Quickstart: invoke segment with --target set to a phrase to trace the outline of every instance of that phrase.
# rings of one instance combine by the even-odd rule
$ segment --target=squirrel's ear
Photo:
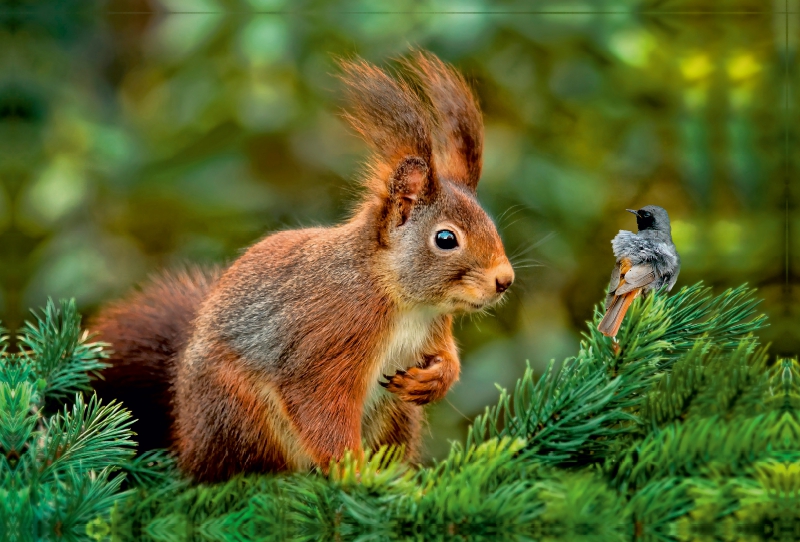
[[[438,122],[434,140],[434,147],[437,164],[437,173],[442,177],[465,185],[474,192],[480,179],[482,166],[483,128],[482,115],[477,101],[462,75],[453,68],[430,53],[419,51],[412,59],[404,62],[405,66],[415,75],[429,99]]]
[[[373,149],[373,155],[368,163],[366,182],[371,191],[383,199],[390,193],[393,179],[399,179],[412,174],[405,171],[420,170],[424,166],[427,178],[434,178],[433,147],[430,130],[432,121],[426,108],[416,93],[403,80],[392,77],[384,71],[362,60],[341,61],[342,77],[349,103],[349,109],[343,116]]]
[[[422,199],[431,198],[434,187],[434,180],[431,175],[431,170],[423,159],[417,156],[408,156],[401,160],[392,175],[389,184],[389,204],[391,208],[390,215],[396,226],[402,225],[407,221],[413,207]]]

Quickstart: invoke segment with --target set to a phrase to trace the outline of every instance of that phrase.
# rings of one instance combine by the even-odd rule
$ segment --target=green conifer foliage
[[[305,540],[450,539],[455,536],[521,539],[626,540],[641,536],[661,540],[740,540],[794,538],[800,531],[800,364],[795,360],[773,360],[755,334],[766,324],[751,290],[741,287],[713,296],[708,288],[696,284],[669,296],[659,292],[633,304],[619,335],[619,347],[597,332],[598,310],[575,357],[550,366],[538,379],[529,368],[512,391],[501,390],[498,402],[475,420],[465,444],[453,443],[449,456],[427,467],[414,467],[401,462],[403,449],[374,449],[358,462],[348,455],[327,474],[242,475],[217,485],[198,485],[180,476],[166,452],[150,452],[133,460],[127,414],[119,405],[100,405],[95,398],[84,399],[89,374],[102,368],[103,351],[80,333],[73,304],[50,305],[22,332],[20,355],[4,351],[0,428],[3,529],[19,540],[81,533],[98,540]],[[66,403],[59,410],[47,411],[50,396]],[[120,489],[126,475],[130,488]]]
[[[135,444],[131,439],[129,413],[117,404],[101,405],[95,395],[85,399],[83,392],[90,391],[89,377],[104,367],[102,344],[88,342],[88,335],[82,332],[74,302],[62,302],[59,308],[50,301],[41,314],[35,314],[34,322],[27,324],[18,338],[20,353],[8,353],[8,335],[3,333],[0,342],[0,472],[0,539],[10,541],[80,539],[85,535],[87,522],[107,512],[114,503],[126,495],[120,489],[123,478],[118,472],[119,466],[132,458]]]

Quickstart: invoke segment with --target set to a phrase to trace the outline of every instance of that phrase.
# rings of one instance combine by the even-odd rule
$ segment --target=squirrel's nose
[[[503,258],[503,260],[494,267],[493,272],[495,279],[495,289],[498,294],[505,292],[510,287],[513,282],[515,277],[513,269],[507,259]]]
[[[496,278],[496,292],[501,293],[507,290],[512,284],[514,279],[513,275],[509,274],[510,275],[498,275]]]

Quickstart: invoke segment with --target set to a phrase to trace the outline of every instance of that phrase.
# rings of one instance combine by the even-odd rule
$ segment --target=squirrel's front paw
[[[436,355],[426,359],[427,363],[425,367],[413,367],[405,371],[399,370],[392,376],[384,375],[388,382],[380,382],[381,385],[404,401],[422,405],[442,399],[452,384],[458,378],[458,362],[449,360],[445,357]]]

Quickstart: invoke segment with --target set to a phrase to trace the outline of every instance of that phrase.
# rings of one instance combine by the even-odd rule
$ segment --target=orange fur
[[[438,122],[444,129],[438,132],[434,144],[438,164],[442,175],[461,182],[474,191],[480,178],[482,166],[483,132],[483,120],[478,103],[462,75],[452,71],[444,62],[429,53],[420,50],[413,59],[404,63],[407,68],[417,76],[431,102]]]
[[[385,445],[406,447],[404,457],[406,461],[415,462],[420,459],[421,436],[424,420],[422,407],[411,402],[407,402],[397,396],[391,395],[382,398],[376,407],[374,416],[365,421],[362,431],[363,438],[367,446],[373,449]]]
[[[279,395],[265,383],[262,375],[250,374],[240,366],[240,362],[232,351],[220,345],[208,354],[218,362],[211,366],[201,382],[207,390],[192,390],[196,393],[213,394],[216,400],[213,404],[185,401],[178,404],[174,439],[180,467],[187,472],[192,472],[199,479],[211,481],[225,479],[238,472],[260,472],[302,468],[311,464],[310,458],[297,451],[303,449],[292,435],[286,420],[286,412]],[[233,462],[224,449],[208,444],[221,440],[238,449]],[[210,427],[214,427],[215,439],[211,440],[204,433]]]
[[[474,197],[480,174],[483,130],[478,106],[461,75],[434,57],[420,53],[410,66],[430,103],[408,84],[361,60],[341,64],[351,105],[347,118],[375,152],[367,168],[367,194],[350,220],[333,227],[285,231],[269,235],[251,247],[222,273],[158,279],[135,296],[102,312],[96,326],[116,350],[104,394],[130,397],[134,415],[146,421],[139,433],[146,434],[152,418],[163,434],[158,442],[168,442],[177,453],[180,468],[200,481],[222,481],[237,473],[326,468],[349,449],[361,456],[363,446],[404,445],[410,460],[418,459],[423,419],[421,405],[441,399],[458,378],[461,366],[452,333],[452,313],[464,310],[476,310],[498,301],[514,276],[495,226]],[[440,229],[457,230],[465,248],[448,252],[432,243]],[[380,385],[382,372],[389,372],[385,390]],[[150,388],[143,401],[136,402],[137,394]],[[119,389],[127,381],[136,384],[128,389]]]

